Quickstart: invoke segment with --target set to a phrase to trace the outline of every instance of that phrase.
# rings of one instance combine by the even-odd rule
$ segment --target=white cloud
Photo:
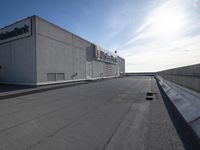
[[[121,55],[126,58],[126,62],[127,66],[126,71],[130,72],[147,71],[157,71],[176,67],[190,65],[188,64],[193,64],[200,63],[200,36],[197,36],[193,37],[188,37],[169,43],[171,44],[153,42],[143,47],[138,47],[139,50],[137,53],[133,52],[137,50],[137,47],[133,47],[133,49],[129,48],[129,50],[127,50],[120,52],[120,56]]]
[[[200,23],[194,21],[196,20],[190,20],[189,16],[185,15],[184,9],[187,5],[181,0],[169,0],[162,5],[152,11],[147,17],[144,22],[140,27],[135,33],[135,36],[126,43],[120,47],[119,54],[123,56],[126,60],[126,72],[132,72],[157,71],[171,68],[189,65],[193,64],[200,63],[200,35],[191,35],[187,33],[191,33],[190,32],[200,28]],[[170,19],[165,22],[168,26],[162,23],[166,21],[161,17],[164,17]],[[161,30],[159,30],[159,23],[160,25]],[[169,31],[161,31],[165,29]],[[177,24],[180,23],[180,25]]]

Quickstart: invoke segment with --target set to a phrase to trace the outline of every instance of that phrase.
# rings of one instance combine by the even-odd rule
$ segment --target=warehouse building
[[[115,77],[125,72],[125,60],[117,55],[106,50],[94,44],[47,21],[37,16],[32,16],[0,29],[0,83],[31,85],[41,85],[55,83],[83,80],[91,80],[99,78]]]
[[[117,55],[106,50],[94,44],[47,21],[37,16],[32,16],[0,29],[0,83],[28,85],[40,85],[73,81],[82,80],[91,80],[99,78],[115,77],[125,72],[125,60]]]

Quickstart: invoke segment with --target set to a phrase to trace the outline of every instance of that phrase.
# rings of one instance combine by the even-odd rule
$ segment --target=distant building
[[[36,16],[32,16],[1,29],[0,30],[0,83],[31,85],[39,85],[71,81],[80,80],[86,80],[98,78],[113,77],[121,75],[119,74],[125,72],[125,60],[115,54],[105,50],[102,48],[49,22]]]

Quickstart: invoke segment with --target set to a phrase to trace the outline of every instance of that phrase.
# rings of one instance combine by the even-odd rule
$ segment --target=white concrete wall
[[[119,65],[122,72],[124,69],[124,63],[123,59],[119,59],[118,65],[95,60],[93,58],[93,51],[95,47],[94,44],[63,29],[47,21],[36,16],[32,17],[32,35],[28,37],[22,38],[18,40],[14,40],[0,45],[0,66],[2,66],[2,69],[0,69],[0,82],[9,83],[37,85],[52,83],[47,80],[57,79],[51,76],[47,78],[47,74],[54,75],[58,74],[58,79],[62,79],[62,75],[65,75],[64,81],[81,80],[86,78],[86,62],[91,64],[91,78],[97,78],[109,76],[116,76],[118,71],[118,66]]]
[[[125,73],[125,59],[123,59],[123,58],[118,56],[117,58],[117,62],[119,67],[119,72],[121,73]]]
[[[118,67],[117,65],[93,60],[93,54],[94,44],[63,29],[47,21],[36,16],[32,16],[32,35],[5,43],[0,44],[0,66],[3,66],[0,70],[0,83],[21,84],[34,85],[47,84],[50,82],[47,82],[47,74],[59,74],[58,79],[61,79],[62,73],[66,75],[64,81],[79,80],[86,79],[86,62],[89,62],[91,65],[91,77],[96,78],[108,76],[117,76]],[[109,68],[109,71],[106,71],[106,68]],[[50,77],[49,79],[55,79]],[[119,66],[124,66],[120,64]]]
[[[92,78],[98,78],[108,76],[117,76],[117,65],[113,64],[109,64],[104,62],[98,61],[93,60],[93,52],[94,44],[60,28],[36,16],[36,40],[37,62],[37,80],[38,84],[44,84],[47,80],[47,73],[65,73],[65,80],[71,80],[86,79],[86,61],[91,62],[92,70]],[[109,65],[111,71],[106,73],[105,69],[105,64]]]
[[[102,62],[96,61],[92,61],[92,77],[95,78],[99,78],[104,76],[104,69],[103,71],[104,63]]]
[[[34,34],[35,30],[34,21],[35,23],[34,17],[32,17],[32,35],[27,37],[22,38],[7,42],[7,43],[0,44],[0,64],[2,67],[0,70],[0,83],[17,84],[29,84],[34,85],[36,82],[36,65],[35,42],[35,38]]]
[[[91,43],[68,32],[42,19],[37,17],[36,20],[36,36],[37,58],[37,80],[40,84],[47,81],[47,73],[65,73],[65,80],[70,80],[85,79],[86,77],[86,49],[91,46]]]
[[[107,63],[99,61],[94,61],[96,60],[92,61],[93,69],[93,73],[92,71],[93,78],[107,77],[112,76],[117,76],[117,70],[118,72],[117,67],[119,67],[115,64]]]
[[[167,70],[159,72],[157,74],[170,81],[180,85],[191,89],[200,92],[200,64],[195,64],[197,65],[194,65],[183,67]]]

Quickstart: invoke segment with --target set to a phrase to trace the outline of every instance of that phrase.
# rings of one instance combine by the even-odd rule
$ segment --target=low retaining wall
[[[180,85],[196,91],[200,92],[200,64],[195,64],[197,65],[194,65],[183,67],[167,70],[159,72],[156,74],[170,81]]]
[[[147,73],[143,72],[136,73],[132,72],[134,73],[126,73],[123,75],[128,76],[154,76],[155,74],[155,72],[145,72]]]
[[[166,80],[159,76],[156,76],[156,78],[161,87],[165,93],[169,98],[171,102],[180,114],[188,127],[188,130],[190,130],[192,135],[193,135],[194,139],[196,142],[198,147],[200,147],[200,93],[183,87],[167,80]]]

